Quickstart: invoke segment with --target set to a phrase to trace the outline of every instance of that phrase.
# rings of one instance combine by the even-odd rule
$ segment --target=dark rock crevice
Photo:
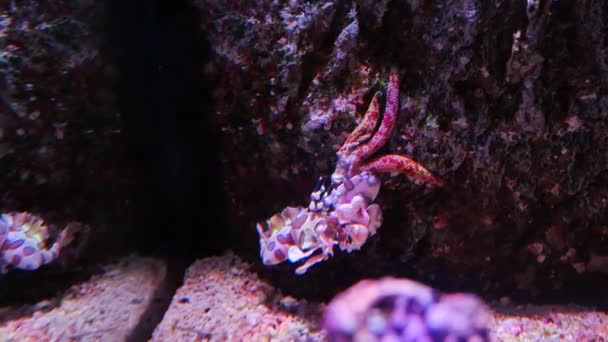
[[[222,251],[227,245],[222,213],[222,192],[223,180],[220,173],[216,135],[208,123],[212,108],[210,88],[200,72],[209,58],[208,44],[199,29],[200,20],[188,1],[155,1],[143,3],[127,3],[116,1],[111,3],[108,18],[109,41],[117,54],[120,81],[118,89],[119,104],[125,125],[125,134],[128,140],[129,160],[135,170],[134,216],[135,228],[130,238],[139,249],[147,253],[189,259]]]
[[[209,59],[209,46],[200,30],[200,19],[189,1],[159,1],[140,3],[114,1],[110,2],[107,18],[108,50],[116,59],[120,76],[117,92],[125,130],[129,162],[134,170],[133,215],[134,226],[127,235],[128,242],[141,253],[166,259],[168,263],[167,281],[158,289],[159,299],[152,303],[128,339],[132,341],[147,340],[169,304],[172,294],[181,284],[186,267],[197,258],[221,252],[229,246],[224,221],[223,180],[219,163],[217,135],[211,126],[210,119],[213,104],[210,97],[211,85],[203,78],[202,71]]]

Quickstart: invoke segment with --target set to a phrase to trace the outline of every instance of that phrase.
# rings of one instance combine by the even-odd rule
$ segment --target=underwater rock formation
[[[377,201],[384,211],[383,228],[359,252],[319,266],[315,271],[347,283],[349,279],[392,273],[427,280],[446,288],[473,287],[497,294],[513,291],[531,296],[579,286],[600,288],[605,283],[606,257],[608,253],[608,143],[608,122],[606,22],[607,9],[597,1],[543,1],[489,2],[465,0],[442,2],[419,1],[253,2],[246,4],[230,1],[197,0],[213,57],[203,72],[214,85],[212,119],[220,136],[230,232],[234,247],[256,257],[258,244],[252,224],[286,206],[304,202],[317,178],[331,174],[336,161],[336,152],[362,117],[371,96],[383,87],[390,67],[395,66],[404,82],[399,99],[400,116],[385,153],[407,154],[445,181],[444,188],[422,196],[421,188],[400,177],[383,177],[384,189]],[[315,291],[323,286],[316,284],[300,291]]]
[[[0,340],[32,342],[41,341],[104,341],[147,340],[155,324],[160,320],[172,293],[167,289],[172,287],[167,264],[159,259],[129,256],[111,264],[103,265],[103,272],[83,281],[75,283],[68,289],[54,296],[34,304],[14,307],[1,307],[0,319],[3,323],[0,329]]]
[[[0,170],[0,213],[35,213],[36,219],[28,215],[31,225],[15,227],[1,246],[4,269],[35,269],[54,260],[61,259],[49,271],[59,274],[75,267],[77,261],[89,257],[107,258],[124,243],[124,223],[129,220],[130,192],[132,188],[131,163],[126,161],[124,129],[116,101],[118,72],[105,41],[110,31],[104,22],[108,4],[88,1],[64,0],[45,2],[27,1],[0,1]],[[20,297],[20,293],[11,293],[8,288],[21,289],[20,281],[44,291],[52,285],[34,280],[36,275],[2,278],[3,300]],[[90,238],[96,242],[92,245],[86,245]],[[46,225],[36,220],[43,220],[52,224]],[[62,248],[74,237],[68,248]],[[36,245],[36,252],[29,254]]]
[[[95,2],[67,0],[45,2],[27,1],[0,1],[0,170],[0,208],[4,211],[33,209],[71,215],[89,216],[111,206],[99,205],[109,198],[124,197],[124,180],[117,176],[123,168],[118,162],[122,154],[117,147],[120,142],[120,118],[114,103],[114,90],[117,71],[102,52],[104,5]],[[119,208],[124,201],[107,201]]]
[[[321,312],[319,305],[286,295],[257,276],[251,264],[245,262],[231,251],[222,255],[197,260],[188,268],[184,276],[183,284],[176,292],[170,305],[161,322],[154,331],[151,341],[189,341],[194,340],[217,341],[324,341],[326,336],[318,323]]]

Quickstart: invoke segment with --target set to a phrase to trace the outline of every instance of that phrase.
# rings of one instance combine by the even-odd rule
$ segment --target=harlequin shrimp
[[[303,262],[296,270],[296,274],[303,274],[312,266],[332,256],[335,244],[341,250],[349,252],[360,249],[367,240],[376,233],[382,222],[382,211],[379,205],[374,203],[382,184],[376,175],[383,173],[403,173],[417,183],[423,183],[429,186],[443,186],[443,181],[436,177],[423,166],[407,156],[393,154],[381,155],[370,159],[389,139],[397,118],[399,107],[399,78],[396,70],[392,70],[389,79],[384,113],[380,120],[379,92],[375,93],[361,123],[353,130],[337,153],[338,160],[336,168],[329,181],[320,181],[310,197],[309,207],[289,207],[256,226],[260,239],[260,254],[264,265],[274,265],[288,260],[293,263]]]
[[[11,269],[34,270],[56,259],[63,248],[72,241],[75,226],[71,224],[59,234],[55,242],[48,246],[47,244],[50,237],[49,228],[41,218],[26,212],[13,212],[0,215],[0,273],[6,273]]]

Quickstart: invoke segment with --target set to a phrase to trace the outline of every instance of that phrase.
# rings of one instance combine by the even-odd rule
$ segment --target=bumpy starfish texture
[[[443,181],[436,177],[423,166],[406,156],[390,154],[377,157],[368,161],[370,157],[386,144],[394,127],[399,108],[399,79],[396,71],[392,70],[389,78],[384,115],[380,118],[379,93],[375,94],[361,122],[348,137],[337,153],[338,161],[330,183],[326,184],[321,180],[311,195],[309,207],[288,207],[263,223],[258,223],[256,227],[260,238],[260,254],[265,265],[274,265],[288,260],[293,263],[304,261],[296,270],[296,274],[303,274],[313,265],[333,256],[334,245],[347,252],[360,249],[367,240],[376,233],[382,222],[382,212],[379,205],[373,203],[379,192],[381,183],[375,174],[384,173],[403,173],[415,182],[433,186],[443,186]]]
[[[373,132],[379,118],[378,92],[375,94],[361,123],[349,136],[344,144],[337,153],[338,161],[336,169],[332,175],[332,182],[337,183],[342,182],[344,178],[362,171],[368,171],[375,174],[382,173],[403,173],[416,182],[436,186],[443,186],[443,181],[436,177],[423,166],[406,156],[392,154],[381,156],[371,161],[366,162],[366,159],[375,153],[387,143],[394,128],[399,108],[399,79],[397,73],[393,70],[389,78],[389,85],[387,91],[385,110],[380,126],[375,133]]]
[[[50,235],[47,226],[42,219],[34,215],[24,212],[13,212],[0,215],[0,273],[6,273],[13,268],[25,270],[34,270],[54,260],[59,256],[61,249],[71,242],[75,228],[75,226],[70,225],[62,231],[54,243],[49,247],[46,245]]]

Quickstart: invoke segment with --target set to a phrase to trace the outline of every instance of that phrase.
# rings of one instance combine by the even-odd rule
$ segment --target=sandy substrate
[[[40,303],[31,307],[11,308],[1,308],[5,313],[10,310],[24,313],[21,317],[5,323],[0,329],[0,341],[120,341],[145,339],[153,327],[146,324],[155,324],[164,309],[162,297],[166,282],[167,268],[163,262],[151,258],[129,257],[116,264],[105,267],[105,272],[71,288],[57,300],[45,301],[51,305]],[[170,295],[166,291],[163,295]]]

